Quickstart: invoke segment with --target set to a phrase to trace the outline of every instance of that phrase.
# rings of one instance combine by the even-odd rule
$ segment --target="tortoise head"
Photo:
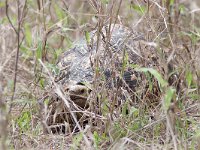
[[[84,108],[88,106],[87,101],[87,99],[91,91],[92,91],[91,88],[90,88],[83,83],[79,82],[75,83],[77,82],[73,82],[73,83],[74,84],[70,83],[64,88],[64,91],[68,93],[71,99],[74,103],[82,108]]]

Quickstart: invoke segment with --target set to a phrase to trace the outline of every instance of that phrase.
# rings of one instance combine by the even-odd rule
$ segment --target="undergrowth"
[[[179,1],[169,0],[146,0],[142,1],[134,0],[130,1],[126,0],[116,0],[81,1],[31,0],[1,0],[0,5],[0,123],[0,149],[119,149],[200,149],[200,88],[200,30],[199,9],[200,5],[198,0],[190,2],[186,0]],[[61,54],[73,47],[73,42],[85,36],[88,43],[90,42],[89,32],[98,28],[100,24],[108,24],[111,23],[120,23],[135,30],[143,34],[147,42],[141,45],[141,49],[147,49],[150,51],[144,51],[145,60],[149,61],[156,60],[158,67],[142,67],[137,64],[129,64],[126,60],[129,56],[125,56],[122,68],[133,67],[136,71],[145,75],[145,81],[141,82],[142,86],[132,95],[128,90],[124,89],[120,91],[125,97],[126,101],[122,101],[116,109],[114,99],[120,93],[114,89],[106,89],[100,87],[98,81],[92,85],[95,89],[91,94],[94,101],[97,97],[101,104],[95,111],[101,112],[101,117],[97,117],[94,124],[90,122],[81,132],[71,132],[64,134],[45,134],[43,128],[41,117],[41,109],[38,103],[39,99],[43,96],[49,86],[48,82],[52,76],[59,73],[56,63]],[[51,76],[46,72],[44,65],[51,72]],[[154,89],[155,84],[159,90]],[[101,80],[103,85],[106,80]],[[137,99],[133,100],[134,95]],[[100,68],[96,68],[97,72]]]

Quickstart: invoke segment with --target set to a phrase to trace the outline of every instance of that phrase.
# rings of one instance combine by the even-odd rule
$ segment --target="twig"
[[[40,64],[43,66],[43,67],[48,73],[52,82],[53,82],[55,87],[56,87],[55,90],[55,91],[58,95],[63,100],[71,115],[80,131],[81,132],[83,133],[83,137],[85,141],[88,148],[90,148],[90,143],[86,136],[85,137],[84,132],[83,130],[78,122],[78,121],[74,113],[71,109],[70,105],[68,101],[68,98],[65,98],[65,97],[60,88],[59,85],[54,82],[54,79],[51,75],[47,68],[41,60],[39,59]]]
[[[19,4],[19,0],[17,0],[17,15],[18,23],[17,30],[14,26],[8,14],[8,1],[6,0],[6,14],[7,18],[9,21],[12,27],[16,33],[17,37],[17,47],[16,58],[15,62],[14,75],[14,83],[12,93],[10,106],[8,115],[9,114],[10,114],[12,107],[13,103],[12,105],[14,99],[16,87],[17,76],[18,64],[19,56],[20,40],[20,13]]]
[[[8,9],[9,5],[8,4],[8,0],[6,0],[6,13],[7,19],[8,19],[10,24],[15,32],[17,36],[17,49],[15,62],[14,75],[14,83],[12,92],[11,101],[9,109],[9,113],[8,114],[10,114],[10,111],[11,113],[14,98],[16,89],[17,75],[18,66],[19,56],[19,52],[20,46],[22,42],[20,40],[20,35],[21,25],[23,17],[23,14],[21,14],[20,16],[20,2],[21,1],[17,0],[17,28],[15,28],[10,18],[8,13]],[[26,0],[24,4],[24,6],[22,12],[23,13],[24,13],[24,11],[26,4],[27,0]]]
[[[8,0],[5,1],[6,5],[6,16],[11,26],[15,32],[17,36],[17,47],[16,58],[15,62],[14,77],[14,84],[13,86],[11,99],[10,104],[9,110],[6,116],[5,127],[5,129],[6,130],[8,125],[8,121],[10,116],[10,114],[13,104],[14,97],[15,95],[16,86],[17,76],[18,64],[19,56],[20,40],[20,23],[21,25],[20,18],[20,11],[19,0],[17,0],[17,16],[18,26],[19,27],[15,28],[10,18],[8,13],[8,9],[9,5],[8,4]],[[3,136],[6,141],[8,135],[6,131],[5,132],[4,136]],[[2,148],[5,149],[6,147],[4,143],[3,144]]]
[[[18,35],[18,31],[17,30],[14,26],[10,18],[8,13],[8,9],[9,5],[8,4],[8,0],[6,0],[6,16],[10,24],[14,30],[17,35]]]

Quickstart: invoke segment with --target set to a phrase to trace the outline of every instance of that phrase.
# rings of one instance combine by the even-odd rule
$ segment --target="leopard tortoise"
[[[143,35],[133,31],[132,29],[120,24],[112,24],[110,25],[106,25],[99,29],[95,30],[91,32],[86,36],[74,43],[72,48],[64,52],[60,57],[58,61],[57,66],[60,70],[59,74],[55,76],[54,84],[58,84],[65,97],[69,101],[71,109],[70,111],[78,111],[87,109],[89,107],[88,98],[90,94],[94,87],[94,82],[97,82],[97,79],[106,81],[103,83],[106,83],[105,88],[109,89],[115,87],[119,88],[123,86],[128,90],[134,91],[141,83],[137,80],[142,77],[136,72],[134,71],[134,67],[130,67],[136,64],[140,66],[147,66],[148,59],[146,55],[151,53],[149,47],[148,49],[144,46],[145,44]],[[74,126],[74,120],[69,112],[69,109],[61,97],[58,93],[55,92],[50,94],[46,97],[49,101],[44,119],[46,124],[46,128],[50,129],[50,132],[56,132],[65,131],[66,123],[70,125],[70,126]],[[148,66],[155,66],[155,61],[150,60]],[[75,113],[78,120],[82,117],[82,113]]]

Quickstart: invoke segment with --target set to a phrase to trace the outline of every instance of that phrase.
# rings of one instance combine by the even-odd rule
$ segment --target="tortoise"
[[[111,32],[110,39],[108,39],[109,25],[103,27],[101,33],[100,32],[99,47],[97,51],[97,30],[90,32],[89,36],[91,41],[90,43],[86,40],[86,36],[77,42],[74,43],[74,47],[67,51],[62,54],[59,59],[57,65],[60,71],[59,75],[57,76],[55,81],[63,86],[65,91],[68,91],[71,96],[75,95],[77,96],[79,95],[86,96],[91,89],[86,85],[92,84],[94,77],[94,71],[95,69],[93,65],[97,56],[101,64],[101,72],[102,70],[108,79],[110,72],[108,68],[108,64],[110,64],[112,60],[116,61],[115,64],[118,69],[122,62],[123,53],[123,49],[125,46],[129,46],[128,52],[129,56],[130,63],[135,64],[133,63],[138,63],[141,56],[139,48],[139,42],[136,41],[142,41],[142,35],[141,35],[122,25],[118,24],[111,24],[110,28]],[[73,100],[80,106],[80,104],[82,108],[85,104],[85,102],[82,104],[78,101]],[[110,51],[112,56],[108,56]],[[133,82],[128,85],[133,86]],[[108,40],[107,46],[105,45]],[[106,70],[105,68],[106,65]]]
[[[109,89],[115,87],[119,88],[125,85],[127,90],[134,91],[142,84],[138,79],[142,80],[142,76],[134,71],[134,67],[129,67],[135,64],[143,66],[148,66],[145,63],[149,66],[155,66],[156,62],[155,60],[147,60],[145,55],[151,54],[151,48],[146,49],[144,45],[144,36],[140,33],[135,32],[131,29],[121,24],[112,24],[110,25],[106,25],[99,29],[92,31],[86,36],[75,42],[73,47],[62,54],[59,59],[57,65],[60,71],[58,75],[55,76],[55,83],[59,85],[63,91],[64,95],[67,95],[71,102],[76,104],[76,106],[82,110],[89,108],[88,98],[90,94],[93,89],[93,84],[98,80],[104,80],[106,84],[105,88]],[[60,131],[65,131],[65,126],[64,128],[66,122],[73,126],[73,120],[69,113],[69,111],[62,99],[62,98],[55,93],[48,95],[49,102],[47,108],[48,108],[48,112],[45,117],[47,128],[50,128],[53,133]],[[82,113],[76,113],[78,121],[82,117]],[[70,105],[75,109],[74,105]]]

